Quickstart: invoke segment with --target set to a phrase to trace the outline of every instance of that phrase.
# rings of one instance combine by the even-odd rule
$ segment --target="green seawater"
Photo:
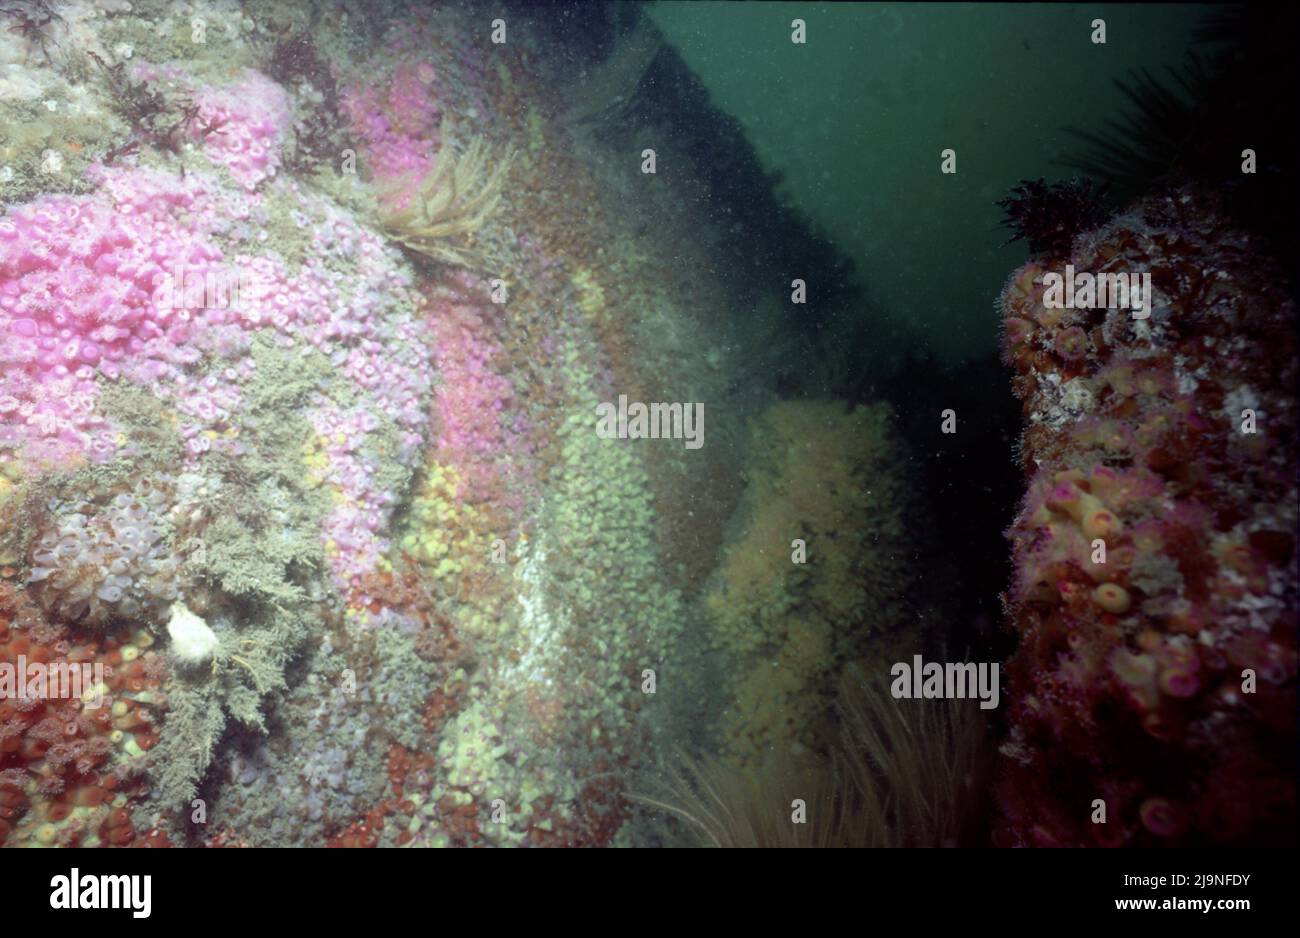
[[[994,352],[998,332],[992,303],[1006,276],[1027,256],[1023,243],[1007,245],[997,201],[1022,178],[1069,178],[1074,172],[1060,163],[1080,146],[1063,128],[1100,130],[1127,111],[1129,103],[1113,82],[1140,68],[1161,77],[1192,48],[1192,30],[1214,7],[1178,5],[692,3],[667,0],[646,8],[652,19],[708,89],[714,105],[738,119],[767,171],[783,173],[781,193],[854,262],[872,322],[873,345],[860,351],[887,369],[900,345],[920,344],[941,363],[955,363]],[[791,23],[800,18],[808,24],[806,44],[791,43]],[[956,174],[941,174],[942,150],[956,151]],[[1097,18],[1106,20],[1106,43],[1092,42]]]

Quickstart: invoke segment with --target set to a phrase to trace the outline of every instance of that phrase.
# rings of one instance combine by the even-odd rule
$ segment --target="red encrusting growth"
[[[1028,491],[1010,533],[1015,575],[1005,603],[1021,645],[1008,665],[1011,703],[998,841],[1018,845],[1160,845],[1269,843],[1295,830],[1296,424],[1292,395],[1297,377],[1295,309],[1283,288],[1282,272],[1262,257],[1262,246],[1228,226],[1213,199],[1185,191],[1146,200],[1100,229],[1076,238],[1069,256],[1037,257],[1013,276],[1003,292],[1004,350],[1027,420],[1021,445]],[[1067,262],[1080,272],[1150,274],[1154,292],[1145,317],[1126,309],[1053,309],[1044,304],[1044,275],[1064,272]]]
[[[140,834],[133,825],[132,810],[143,790],[138,780],[124,781],[122,771],[133,757],[128,737],[143,749],[153,746],[163,701],[158,680],[150,676],[151,652],[139,653],[152,642],[148,636],[83,635],[48,622],[39,607],[8,581],[0,581],[0,662],[44,665],[46,674],[62,664],[89,664],[91,677],[101,665],[104,691],[96,707],[94,683],[83,684],[81,697],[64,692],[76,686],[62,683],[41,693],[0,698],[0,846],[31,844],[78,846],[164,846],[167,839],[156,831]],[[130,661],[124,661],[123,649],[130,649]]]

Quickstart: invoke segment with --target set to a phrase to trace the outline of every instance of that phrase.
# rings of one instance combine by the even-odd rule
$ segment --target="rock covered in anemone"
[[[1025,415],[1022,453],[1028,491],[1010,531],[1015,574],[1005,604],[1021,645],[1008,666],[1012,705],[1001,794],[1000,842],[1023,845],[1174,845],[1267,843],[1295,825],[1294,734],[1296,650],[1296,419],[1291,400],[1297,376],[1295,312],[1282,271],[1266,257],[1264,246],[1231,226],[1212,196],[1185,189],[1149,198],[1075,240],[1068,254],[1033,259],[1013,275],[1003,291],[1004,350]],[[1044,302],[1044,277],[1069,264],[1078,272],[1150,274],[1154,294],[1146,317],[1126,308],[1053,308]]]

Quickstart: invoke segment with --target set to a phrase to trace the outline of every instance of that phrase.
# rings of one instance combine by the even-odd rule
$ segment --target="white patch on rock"
[[[204,620],[195,614],[183,602],[179,601],[172,605],[171,616],[167,628],[171,643],[171,654],[182,663],[192,665],[201,664],[210,660],[219,646],[219,640],[217,636]]]

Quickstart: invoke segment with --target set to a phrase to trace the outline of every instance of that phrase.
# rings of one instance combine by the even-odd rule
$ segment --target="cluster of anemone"
[[[254,191],[263,180],[275,175],[281,162],[282,145],[292,120],[292,103],[287,91],[260,73],[250,69],[246,71],[238,83],[198,92],[195,98],[200,126],[220,128],[204,141],[206,152],[215,161],[227,167],[234,179],[249,192]]]
[[[133,815],[145,790],[132,769],[158,741],[159,708],[166,702],[160,689],[165,667],[163,657],[150,650],[154,640],[148,631],[75,635],[42,614],[28,591],[6,581],[0,583],[0,661],[44,661],[51,667],[102,668],[102,699],[97,706],[83,683],[81,696],[0,696],[0,847],[39,846],[162,845],[166,839],[157,832],[136,831],[139,817]]]
[[[1293,304],[1278,285],[1284,281],[1255,239],[1228,226],[1215,198],[1190,189],[1140,201],[1056,257],[1041,253],[1013,276],[1003,291],[1004,349],[1027,420],[1022,443],[1027,493],[1011,529],[1015,575],[1005,601],[1021,645],[1007,664],[1010,705],[997,843],[1022,845],[1266,843],[1295,825],[1294,708],[1297,511],[1294,410],[1285,399],[1298,371]],[[1149,271],[1154,287],[1146,319],[1126,309],[1053,309],[1044,303],[1041,281],[1068,262],[1076,270]],[[1096,797],[1107,802],[1108,823],[1093,823],[1085,807]]]
[[[163,486],[142,478],[133,490],[116,492],[104,506],[82,500],[59,512],[32,544],[29,587],[48,612],[67,622],[99,627],[115,620],[153,621],[179,596],[178,581],[180,561],[172,550],[162,517],[167,508],[167,496]]]

